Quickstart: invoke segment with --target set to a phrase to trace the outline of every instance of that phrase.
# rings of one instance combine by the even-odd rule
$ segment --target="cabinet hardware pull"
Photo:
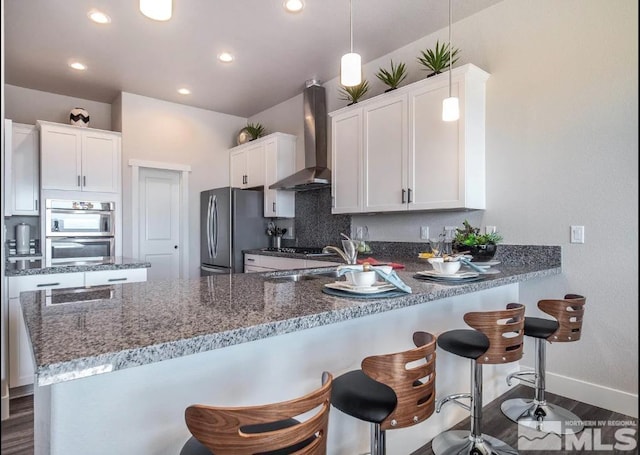
[[[401,202],[404,203],[406,202],[406,197],[405,199],[406,191],[405,189],[402,189],[402,198]]]
[[[272,204],[273,208],[272,211],[275,212],[276,210],[276,204],[274,201]]]
[[[37,287],[56,286],[60,285],[60,283],[59,282],[55,282],[53,283],[47,283],[37,284]]]
[[[86,186],[86,176],[83,176],[83,186]]]
[[[256,260],[252,258],[247,258],[246,261],[249,262],[253,262]]]
[[[125,281],[128,279],[125,277],[121,277],[123,278],[112,278],[108,279],[108,282]]]
[[[410,187],[408,190],[408,203],[411,203],[412,202],[411,197],[412,193],[412,189]]]
[[[80,187],[81,185],[81,177],[79,174],[77,177],[77,186]]]
[[[37,198],[35,201],[35,210],[38,211],[39,209],[39,202]]]

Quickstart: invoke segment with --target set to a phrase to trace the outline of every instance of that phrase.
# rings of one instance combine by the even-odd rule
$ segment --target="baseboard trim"
[[[546,379],[546,391],[558,395],[605,409],[613,411],[634,418],[638,418],[638,394],[633,394],[604,386],[553,373],[547,372],[545,377]],[[524,385],[530,385],[523,382],[520,383]]]

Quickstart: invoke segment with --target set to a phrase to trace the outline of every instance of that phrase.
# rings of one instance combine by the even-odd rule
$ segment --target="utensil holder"
[[[272,247],[277,248],[281,248],[281,241],[282,237],[280,236],[272,236],[271,239]]]

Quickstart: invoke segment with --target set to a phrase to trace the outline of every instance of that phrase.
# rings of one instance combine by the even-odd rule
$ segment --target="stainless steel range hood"
[[[327,147],[327,115],[325,90],[316,80],[308,81],[303,94],[304,116],[305,168],[269,186],[270,189],[297,191],[303,191],[314,190],[329,187],[331,182],[331,171],[327,167],[328,162]]]

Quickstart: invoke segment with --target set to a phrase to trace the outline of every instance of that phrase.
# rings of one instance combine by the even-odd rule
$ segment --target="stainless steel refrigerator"
[[[264,199],[262,191],[248,190],[242,190],[235,188],[225,187],[201,192],[201,275],[205,276],[214,274],[243,273],[243,250],[250,249],[256,249],[268,246],[268,236],[266,235],[267,221],[264,217]]]

